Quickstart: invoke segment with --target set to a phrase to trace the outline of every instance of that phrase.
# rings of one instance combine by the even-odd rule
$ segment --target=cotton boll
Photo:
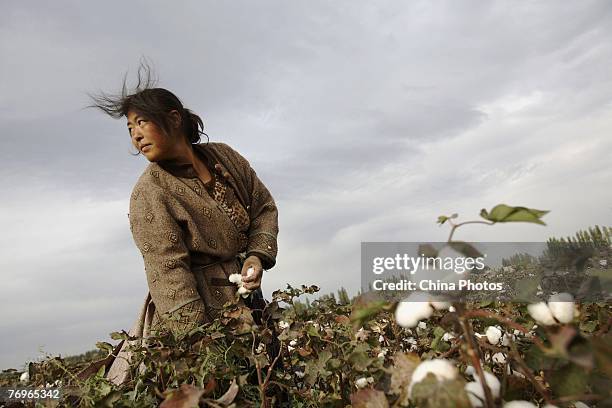
[[[545,302],[539,302],[539,303],[528,305],[528,311],[531,316],[538,322],[545,325],[554,325],[555,323],[552,313],[548,306]]]
[[[419,329],[424,330],[427,328],[427,324],[424,322],[419,322],[417,326]]]
[[[231,283],[238,284],[242,282],[242,278],[241,274],[237,274],[237,273],[235,274],[231,274],[228,278]]]
[[[486,330],[486,336],[490,344],[494,345],[498,344],[499,341],[502,335],[502,331],[498,328],[493,326],[489,326]]]
[[[405,328],[412,328],[416,326],[420,320],[430,317],[433,312],[432,308],[428,302],[407,302],[403,301],[398,304],[395,312],[395,316],[397,324]]]
[[[360,377],[362,378],[358,378],[355,382],[355,386],[358,388],[363,388],[367,386],[368,384],[368,382],[366,378],[364,377]]]
[[[468,382],[464,387],[470,401],[472,408],[478,408],[483,407],[483,402],[485,399],[484,392],[483,388],[481,384],[477,382]]]
[[[501,384],[495,375],[487,371],[483,371],[485,381],[491,392],[494,398],[499,397],[501,388]],[[480,383],[480,376],[475,375],[476,382]],[[483,392],[484,395],[484,389]]]
[[[588,405],[580,401],[577,401],[573,403],[575,408],[589,408]]]
[[[498,364],[505,364],[506,360],[506,358],[504,354],[500,352],[496,353],[492,356],[492,361]]]
[[[454,306],[450,306],[448,309],[449,312],[455,312],[456,310]]]
[[[571,294],[565,293],[561,293],[556,295],[551,296],[548,303],[548,306],[554,318],[561,323],[569,323],[573,320],[574,316],[574,307],[573,298]]]
[[[21,374],[20,378],[20,382],[25,383],[27,383],[29,380],[29,373],[30,372],[26,371],[25,372]]]
[[[515,340],[515,336],[508,333],[505,333],[502,338],[502,346],[509,347],[511,343]]]
[[[251,292],[250,290],[243,286],[240,286],[238,289],[237,293],[244,297],[249,295]]]
[[[283,321],[279,321],[279,327],[282,329],[288,329],[290,327],[290,323]]]
[[[456,337],[453,334],[447,332],[443,334],[442,340],[447,342]]]
[[[295,347],[297,344],[298,343],[296,339],[294,339],[290,341],[289,344],[290,346]]]
[[[433,306],[433,308],[437,310],[448,310],[451,306],[450,302],[433,301],[429,303]]]
[[[457,375],[457,370],[454,364],[448,360],[444,359],[436,359],[425,361],[419,364],[413,373],[410,385],[409,386],[408,394],[410,395],[413,386],[421,381],[430,373],[434,374],[438,381],[453,380]]]
[[[371,377],[367,377],[366,379],[369,385],[370,384],[374,383],[374,378],[370,376]]]
[[[471,366],[467,366],[465,372],[466,375],[474,376],[476,372],[474,367],[470,365]]]
[[[504,404],[502,408],[537,408],[537,406],[530,402],[522,400],[514,400],[516,401],[511,401]]]
[[[295,374],[298,378],[303,378],[305,375],[306,374],[302,371],[296,371]]]

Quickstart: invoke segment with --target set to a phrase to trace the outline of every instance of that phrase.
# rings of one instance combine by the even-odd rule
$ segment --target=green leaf
[[[486,209],[481,209],[480,216],[487,220],[495,222],[528,222],[543,225],[547,225],[540,219],[550,211],[546,210],[540,210],[523,207],[514,207],[503,204],[496,205],[489,213]]]
[[[444,216],[439,216],[437,222],[437,223],[441,225],[445,223],[449,218],[450,217]]]
[[[460,380],[442,381],[438,381],[433,373],[429,373],[425,379],[413,386],[411,398],[415,405],[421,408],[472,408],[464,387],[464,382]]]
[[[549,381],[552,389],[555,395],[563,397],[564,396],[581,395],[585,392],[588,382],[588,375],[585,370],[574,364],[569,364],[559,369],[552,370]]]

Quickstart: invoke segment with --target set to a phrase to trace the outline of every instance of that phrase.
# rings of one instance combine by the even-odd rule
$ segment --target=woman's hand
[[[260,260],[256,255],[252,255],[245,259],[241,272],[243,285],[246,289],[248,289],[252,291],[258,289],[260,286],[263,273],[262,265]],[[252,267],[254,272],[248,277],[247,271]]]

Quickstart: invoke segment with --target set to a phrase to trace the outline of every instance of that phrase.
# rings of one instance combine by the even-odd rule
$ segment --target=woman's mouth
[[[144,145],[141,149],[142,152],[146,152],[146,151],[150,150],[151,146],[151,144],[146,144],[148,145]]]

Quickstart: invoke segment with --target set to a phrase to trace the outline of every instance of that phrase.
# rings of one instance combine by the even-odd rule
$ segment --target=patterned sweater
[[[276,261],[277,250],[278,216],[276,205],[271,195],[244,157],[224,143],[193,144],[194,151],[210,166],[214,182],[203,184],[191,164],[181,164],[165,161],[149,164],[134,187],[131,197],[129,219],[133,238],[143,257],[150,295],[155,305],[153,328],[184,331],[217,317],[223,304],[235,296],[236,287],[228,283],[227,277],[232,273],[240,273],[239,253],[259,256],[265,269],[271,269]]]

